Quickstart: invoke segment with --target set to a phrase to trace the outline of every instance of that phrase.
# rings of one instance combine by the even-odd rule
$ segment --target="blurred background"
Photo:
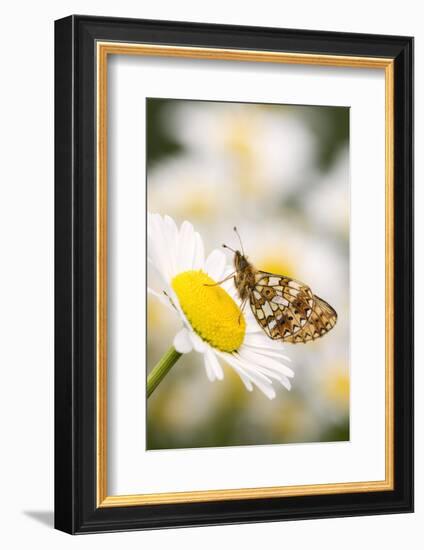
[[[232,229],[235,224],[241,234],[246,254],[258,269],[290,276],[308,284],[314,292],[332,305],[338,313],[338,322],[335,328],[323,338],[308,344],[284,344],[295,374],[292,391],[277,386],[277,397],[270,402],[260,391],[247,392],[238,376],[224,364],[225,380],[212,383],[207,380],[201,356],[193,352],[180,359],[147,402],[147,449],[157,449],[336,441],[349,440],[349,108],[339,107],[246,104],[151,98],[147,100],[147,198],[149,211],[171,215],[179,225],[187,218],[204,239],[206,254],[224,242],[233,247],[238,245]],[[148,340],[147,355],[149,371],[169,348],[181,322],[150,295],[148,301]]]

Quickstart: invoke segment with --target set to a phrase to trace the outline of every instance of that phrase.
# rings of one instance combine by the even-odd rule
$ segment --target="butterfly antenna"
[[[237,227],[234,226],[234,231],[236,234],[239,240],[241,248],[243,255],[244,257],[245,255],[245,254],[241,238],[239,233],[238,232]]]
[[[230,250],[235,253],[236,253],[236,251],[227,245],[226,244],[222,244],[222,247]]]

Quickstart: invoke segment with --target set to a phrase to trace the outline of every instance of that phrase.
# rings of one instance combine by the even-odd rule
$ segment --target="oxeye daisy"
[[[270,339],[264,334],[248,308],[240,310],[240,303],[227,260],[224,252],[216,248],[205,258],[203,240],[190,223],[185,220],[179,229],[171,217],[148,213],[148,262],[151,270],[157,274],[158,288],[154,289],[149,287],[148,291],[180,318],[182,326],[175,336],[171,348],[153,369],[148,378],[147,392],[149,396],[182,354],[194,351],[203,355],[203,362],[209,381],[222,380],[224,376],[222,363],[229,365],[239,375],[247,390],[252,391],[255,385],[271,400],[276,394],[273,382],[278,382],[290,391],[290,380],[295,374],[285,363],[291,360],[284,355],[282,344]]]

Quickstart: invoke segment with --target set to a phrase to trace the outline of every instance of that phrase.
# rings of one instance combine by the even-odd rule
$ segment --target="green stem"
[[[149,397],[160,383],[172,367],[178,360],[182,354],[176,351],[173,345],[163,356],[158,363],[157,363],[148,376],[147,381],[147,397]]]

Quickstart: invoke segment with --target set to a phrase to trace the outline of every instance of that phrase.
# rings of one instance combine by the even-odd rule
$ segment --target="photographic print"
[[[147,320],[147,434],[147,450],[349,441],[349,193],[349,107],[266,104],[150,98],[146,100],[147,126],[147,249],[148,259]]]
[[[413,37],[127,19],[73,15],[55,21],[55,528],[71,534],[411,512],[413,506]]]

